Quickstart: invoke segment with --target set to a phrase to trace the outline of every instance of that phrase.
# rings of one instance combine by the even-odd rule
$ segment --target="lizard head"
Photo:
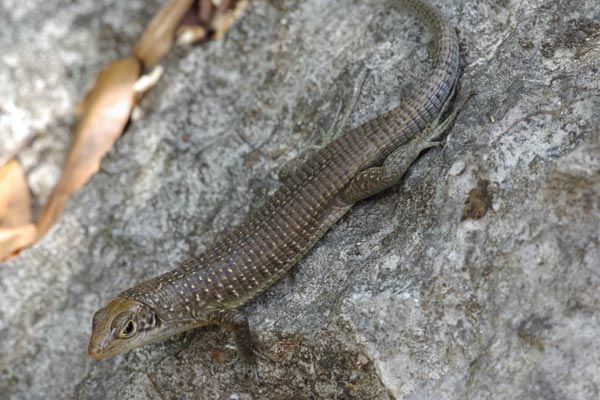
[[[122,297],[116,297],[104,307],[98,310],[93,317],[92,333],[88,349],[89,355],[97,360],[133,349],[161,338],[161,325],[154,311],[144,304],[140,302]]]
[[[163,319],[150,307],[142,302],[124,297],[118,296],[96,312],[93,318],[92,333],[88,349],[88,354],[95,359],[101,359],[125,352],[147,344],[153,343],[179,333],[202,326],[210,325],[211,321],[198,318]]]

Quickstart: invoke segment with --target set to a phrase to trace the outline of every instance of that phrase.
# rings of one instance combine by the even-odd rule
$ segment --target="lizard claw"
[[[267,356],[259,351],[255,349],[253,349],[253,354],[259,358],[265,361],[270,361],[268,362],[274,363],[275,361],[271,358]]]
[[[226,345],[225,348],[231,350],[237,350],[237,354],[234,359],[229,362],[228,365],[232,365],[236,363],[241,360],[244,370],[246,377],[252,373],[254,376],[255,382],[257,386],[260,386],[260,375],[259,377],[257,358],[274,363],[275,361],[271,358],[262,353],[256,349],[252,349],[252,352],[248,354],[240,353],[239,348],[233,345]]]

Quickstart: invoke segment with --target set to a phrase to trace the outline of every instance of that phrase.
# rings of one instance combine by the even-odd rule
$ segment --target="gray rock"
[[[68,210],[43,240],[0,267],[0,394],[9,399],[91,398],[96,399],[252,399],[319,398],[396,399],[598,398],[600,382],[600,237],[600,79],[600,4],[594,0],[559,1],[433,1],[460,31],[464,68],[461,93],[479,92],[462,113],[442,149],[431,150],[419,160],[399,187],[357,205],[300,264],[294,279],[284,279],[245,308],[262,351],[275,361],[259,363],[263,385],[257,389],[240,364],[228,365],[235,353],[227,348],[233,338],[218,327],[195,331],[98,363],[85,354],[94,311],[119,292],[144,279],[171,269],[188,254],[198,254],[223,232],[237,224],[275,190],[277,168],[312,143],[335,122],[337,110],[351,94],[355,76],[364,64],[371,70],[350,125],[357,125],[396,105],[417,83],[428,67],[427,31],[387,1],[290,1],[255,2],[224,40],[173,52],[165,62],[166,76],[141,104],[141,118],[133,122],[103,162],[101,170],[70,202]],[[74,120],[70,111],[100,66],[129,51],[157,3],[50,0],[32,8],[30,2],[1,1],[0,14],[8,20],[0,28],[2,104],[0,110],[3,152],[33,132],[41,135],[21,157],[35,193],[43,200],[56,178]]]

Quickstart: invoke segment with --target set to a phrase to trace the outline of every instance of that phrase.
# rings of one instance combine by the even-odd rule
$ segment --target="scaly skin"
[[[237,228],[196,259],[188,259],[172,271],[151,279],[125,291],[96,313],[88,353],[96,359],[111,356],[195,327],[211,324],[222,324],[233,329],[240,354],[252,361],[252,343],[246,318],[236,309],[257,296],[280,278],[308,252],[318,241],[357,201],[393,184],[401,176],[396,173],[393,180],[384,180],[370,189],[368,184],[378,178],[385,160],[403,145],[433,129],[451,98],[458,77],[459,61],[459,46],[456,34],[437,11],[420,0],[403,0],[433,32],[435,52],[432,67],[423,83],[397,107],[335,139],[317,152],[292,174],[266,203]],[[415,144],[416,152],[435,144]]]

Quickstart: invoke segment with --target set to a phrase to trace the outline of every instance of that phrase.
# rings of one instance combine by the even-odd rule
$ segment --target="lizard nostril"
[[[99,346],[92,343],[90,343],[88,347],[88,353],[91,357],[95,359],[99,359],[102,358],[102,348]]]

